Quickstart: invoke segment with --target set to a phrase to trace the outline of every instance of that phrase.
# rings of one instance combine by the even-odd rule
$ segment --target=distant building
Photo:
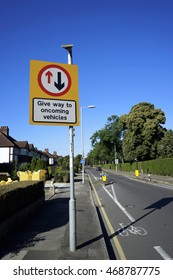
[[[10,164],[14,163],[19,164],[26,162],[31,162],[32,158],[38,159],[41,158],[45,161],[47,165],[56,165],[57,163],[57,159],[58,157],[56,152],[54,152],[52,156],[51,152],[50,154],[48,149],[45,149],[45,151],[38,150],[33,144],[29,144],[28,141],[18,141],[9,135],[9,130],[8,126],[1,126],[0,129],[0,164]]]

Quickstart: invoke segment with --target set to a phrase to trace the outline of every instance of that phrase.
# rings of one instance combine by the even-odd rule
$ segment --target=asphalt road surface
[[[145,182],[131,178],[127,175],[107,173],[107,183],[105,184],[100,178],[100,172],[93,168],[88,168],[87,171],[90,177],[95,196],[95,199],[99,215],[109,252],[110,259],[145,260],[168,260],[173,259],[173,187],[160,184],[153,184],[150,182]]]

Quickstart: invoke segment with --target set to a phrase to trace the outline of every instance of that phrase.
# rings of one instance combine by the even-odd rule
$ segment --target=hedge
[[[173,177],[173,158],[168,158],[166,159],[158,159],[140,162],[126,163],[121,163],[117,165],[117,170],[130,172],[134,172],[137,168],[139,171],[139,172],[148,173],[155,175],[169,176]],[[103,167],[107,169],[116,169],[116,165],[114,164],[106,164],[101,167]]]
[[[29,181],[25,181],[21,182],[15,182],[11,184],[3,186],[0,186],[0,221],[1,221],[7,218],[11,215],[20,210],[23,208],[36,200],[41,197],[44,197],[44,182],[42,181],[37,182]]]

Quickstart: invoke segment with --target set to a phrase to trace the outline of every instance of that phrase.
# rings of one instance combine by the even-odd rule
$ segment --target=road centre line
[[[172,258],[159,246],[154,246],[153,248],[161,255],[164,260],[172,260]]]
[[[99,208],[101,211],[107,225],[109,229],[110,233],[113,237],[113,241],[119,255],[121,261],[122,260],[126,260],[126,257],[124,253],[120,243],[117,237],[118,236],[114,236],[115,232],[115,231],[109,219],[105,210],[102,205],[96,190],[90,178],[90,177],[89,175],[90,182],[94,191],[96,199],[97,199],[98,204]]]
[[[106,192],[116,204],[123,212],[129,219],[131,222],[135,222],[135,220],[130,214],[129,212],[128,214],[128,212],[119,202],[116,198],[116,195],[114,198],[110,193],[107,189],[106,189],[104,185],[102,185],[103,188]]]

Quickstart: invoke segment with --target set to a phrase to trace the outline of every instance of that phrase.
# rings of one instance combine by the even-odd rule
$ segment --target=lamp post
[[[117,166],[118,162],[117,155],[116,144],[114,142],[114,148],[115,156],[115,160],[116,170],[117,172]]]
[[[117,166],[118,162],[117,155],[116,143],[115,142],[111,142],[114,146],[114,162],[116,166],[116,172],[117,170]]]
[[[86,107],[81,107],[81,113],[80,117],[81,121],[81,138],[82,154],[82,181],[84,185],[85,181],[85,177],[84,179],[85,175],[85,161],[84,146],[84,142],[83,127],[83,109],[86,108],[91,109],[95,108],[95,105],[90,105]]]
[[[70,156],[69,154],[70,162],[69,166],[70,168],[70,191],[69,210],[69,235],[70,251],[76,251],[76,242],[77,244],[76,237],[76,202],[74,188],[74,131],[73,126],[69,126],[69,142]],[[72,49],[73,45],[72,44],[69,44],[65,45],[61,45],[61,47],[67,50],[68,54],[68,64],[72,64]]]

